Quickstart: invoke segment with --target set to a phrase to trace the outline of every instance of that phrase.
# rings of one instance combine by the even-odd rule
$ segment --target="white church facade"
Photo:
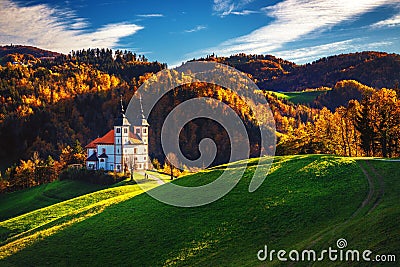
[[[92,170],[101,170],[117,172],[130,172],[136,170],[146,170],[149,168],[148,145],[148,130],[149,124],[142,114],[137,123],[137,125],[131,125],[124,113],[123,105],[121,99],[121,113],[114,123],[114,129],[111,130],[103,136],[96,139],[91,142],[85,147],[87,151],[86,168]]]

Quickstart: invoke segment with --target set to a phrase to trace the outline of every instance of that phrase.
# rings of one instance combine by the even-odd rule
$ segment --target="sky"
[[[219,56],[227,56],[238,53],[255,54],[270,54],[300,64],[311,62],[325,56],[360,51],[381,51],[400,54],[400,0],[275,0],[271,1],[253,0],[212,0],[207,1],[148,0],[132,1],[116,0],[33,0],[29,1],[7,0],[0,0],[0,45],[19,44],[36,46],[40,48],[67,54],[72,50],[92,48],[107,48],[129,50],[146,56],[149,60],[167,63],[170,68],[187,60],[202,57],[214,53]]]

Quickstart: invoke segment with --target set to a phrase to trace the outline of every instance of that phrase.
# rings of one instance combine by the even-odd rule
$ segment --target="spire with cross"
[[[125,114],[125,110],[123,104],[123,97],[121,93],[120,98],[120,114],[116,120],[115,121],[115,125],[121,126],[126,125],[130,125],[130,124]]]
[[[142,126],[149,126],[149,125],[146,118],[145,117],[143,109],[142,98],[140,93],[138,93],[139,95],[140,113],[141,111],[141,120]]]
[[[123,105],[123,96],[121,93],[120,98],[121,112],[121,114],[125,114],[124,108]]]

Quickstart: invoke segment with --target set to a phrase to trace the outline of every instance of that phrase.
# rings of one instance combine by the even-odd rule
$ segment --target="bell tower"
[[[143,143],[144,144],[142,152],[141,152],[143,155],[148,155],[148,145],[149,131],[148,133],[149,124],[147,120],[144,115],[142,101],[141,95],[139,94],[140,107],[140,111],[141,113],[138,121],[138,125],[134,125],[134,133],[139,136]],[[147,169],[149,165],[148,156],[146,156],[146,159],[144,164],[144,168]]]
[[[117,172],[123,172],[124,170],[125,163],[124,162],[124,145],[128,144],[129,140],[129,132],[130,124],[127,118],[126,117],[123,105],[122,96],[121,94],[120,105],[120,114],[118,118],[116,119],[114,127],[114,156],[115,154],[114,161],[114,170]]]
[[[149,125],[147,120],[144,115],[142,101],[141,95],[139,95],[140,106],[141,112],[140,124],[134,126],[134,133],[136,133],[142,140],[145,145],[148,146],[148,129]]]

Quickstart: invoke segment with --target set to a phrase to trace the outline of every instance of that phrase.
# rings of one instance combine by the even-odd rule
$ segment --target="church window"
[[[117,133],[120,133],[122,131],[120,130],[122,129],[118,128],[116,129]]]
[[[143,133],[146,133],[147,131],[145,127],[143,130]]]
[[[128,131],[128,129],[126,128],[124,128],[124,133],[127,133]]]

